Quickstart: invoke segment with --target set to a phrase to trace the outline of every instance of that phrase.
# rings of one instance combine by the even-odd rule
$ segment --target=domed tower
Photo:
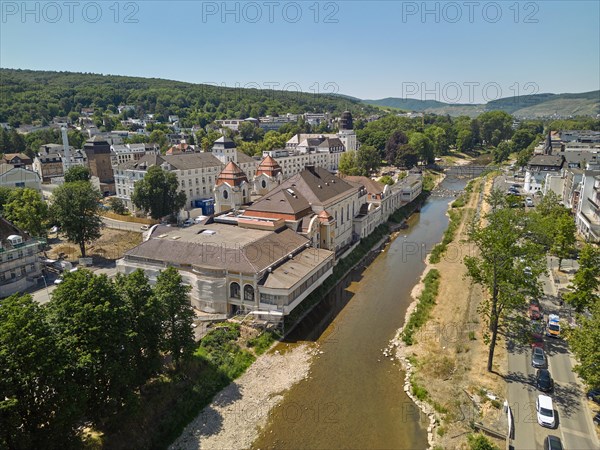
[[[254,180],[254,191],[260,195],[264,195],[280,184],[283,179],[282,169],[273,157],[268,154],[261,162],[257,168]]]
[[[353,130],[353,120],[352,115],[349,110],[342,113],[342,114],[339,121],[339,130]]]
[[[352,114],[348,111],[344,111],[339,120],[339,129],[338,136],[344,145],[346,151],[354,151],[358,148],[356,135],[353,129],[353,121]]]
[[[218,177],[214,188],[215,204],[215,211],[217,213],[233,209],[239,209],[242,205],[250,202],[250,186],[246,175],[235,162],[230,161],[221,172]]]

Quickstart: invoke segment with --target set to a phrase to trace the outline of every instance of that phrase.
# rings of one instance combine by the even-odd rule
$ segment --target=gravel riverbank
[[[304,344],[293,347],[284,353],[276,352],[264,354],[253,363],[244,374],[215,396],[212,403],[205,408],[201,412],[186,428],[180,436],[169,448],[173,450],[220,449],[240,449],[249,448],[258,435],[259,430],[264,426],[277,405],[283,398],[284,392],[309,375],[311,357],[319,351],[315,348]]]

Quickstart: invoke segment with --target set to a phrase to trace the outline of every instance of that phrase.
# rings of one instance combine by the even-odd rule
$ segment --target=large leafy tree
[[[177,365],[179,364],[180,360],[190,355],[193,350],[194,344],[194,335],[192,326],[194,315],[189,296],[190,286],[184,284],[178,270],[170,266],[159,274],[154,290],[154,294],[163,311],[163,334],[162,349],[170,354]]]
[[[489,372],[493,370],[493,360],[499,332],[506,329],[511,313],[525,304],[525,296],[530,295],[539,295],[540,285],[530,279],[536,280],[538,275],[545,270],[545,261],[539,245],[532,241],[524,238],[523,215],[511,208],[504,207],[496,202],[496,208],[485,216],[486,226],[474,225],[470,232],[470,239],[477,247],[479,251],[477,256],[468,256],[464,259],[468,276],[487,291],[488,295],[480,305],[480,312],[487,324],[489,331],[484,338],[489,345],[487,368]],[[524,270],[528,265],[532,270],[532,277],[525,275]]]
[[[0,301],[0,447],[15,449],[52,448],[64,448],[72,434],[80,405],[74,395],[74,386],[68,378],[66,353],[58,344],[53,333],[46,320],[44,309],[28,295],[15,295]]]
[[[434,148],[433,144],[429,138],[423,133],[415,132],[410,135],[409,141],[409,145],[419,154],[421,160],[425,161],[427,163],[434,163]]]
[[[359,170],[357,166],[356,153],[355,151],[347,151],[341,155],[339,164],[338,169],[341,174],[347,176],[353,176],[359,174]]]
[[[582,312],[587,308],[592,309],[598,302],[599,297],[597,293],[600,286],[600,250],[591,244],[586,244],[580,252],[579,263],[579,267],[572,281],[571,287],[572,291],[565,295],[565,301],[575,308],[576,312]]]
[[[100,214],[100,201],[102,197],[99,191],[92,186],[90,182],[82,181],[66,183],[54,190],[50,209],[51,217],[66,235],[68,240],[79,245],[82,257],[86,256],[85,245],[99,238],[103,224]]]
[[[573,329],[569,337],[569,344],[578,362],[574,369],[587,385],[594,388],[600,387],[600,302],[596,302],[591,309],[592,314],[591,317],[579,317],[579,327]]]
[[[24,230],[33,236],[42,237],[46,235],[47,222],[48,218],[48,208],[46,203],[38,192],[28,188],[18,188],[11,191],[7,202],[4,206],[4,216],[18,227]]]
[[[150,286],[148,279],[140,269],[139,269],[128,275],[116,274],[115,285],[124,303],[129,331],[128,335],[134,359],[136,384],[140,385],[160,367],[160,351],[161,329],[163,318],[163,311]]]
[[[482,114],[476,119],[479,124],[482,139],[489,145],[494,145],[503,140],[511,139],[513,132],[512,126],[513,122],[513,117],[504,111],[490,111]]]
[[[150,214],[153,219],[159,219],[165,216],[175,214],[184,207],[186,200],[185,192],[179,191],[179,185],[177,177],[173,172],[167,172],[158,166],[151,166],[142,180],[135,183],[134,190],[131,198],[134,205]]]
[[[94,420],[99,420],[120,407],[125,399],[131,394],[133,384],[133,372],[135,368],[132,362],[130,331],[126,306],[114,285],[106,275],[95,275],[87,269],[65,274],[64,281],[55,290],[49,306],[49,320],[58,340],[60,348],[68,353],[74,379],[81,388],[81,395],[86,400],[86,415]]]
[[[375,170],[379,167],[381,163],[381,159],[379,153],[375,147],[368,145],[362,145],[356,152],[356,164],[360,175],[368,176]]]
[[[456,145],[457,149],[461,152],[466,152],[473,149],[474,144],[473,141],[473,134],[470,130],[464,129],[457,132]]]
[[[576,232],[577,230],[575,222],[572,216],[567,213],[563,213],[556,218],[554,240],[551,251],[559,260],[558,270],[560,270],[563,259],[565,259],[572,255],[575,250],[576,236]]]
[[[408,144],[409,139],[404,132],[397,130],[390,136],[385,145],[385,158],[388,163],[393,163],[396,159],[398,150],[400,146]]]
[[[74,182],[79,181],[90,181],[91,176],[89,168],[80,165],[76,165],[68,169],[65,174],[64,177],[66,183]]]
[[[408,144],[406,144],[398,147],[396,155],[395,165],[399,167],[405,167],[409,169],[417,165],[419,161],[419,153]]]

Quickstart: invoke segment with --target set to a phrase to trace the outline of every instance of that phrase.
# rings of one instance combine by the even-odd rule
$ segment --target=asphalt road
[[[509,342],[508,367],[508,393],[509,403],[513,409],[515,429],[514,433],[513,446],[516,450],[542,449],[544,437],[551,434],[558,436],[566,449],[577,449],[584,450],[600,448],[591,418],[591,413],[586,404],[584,388],[571,369],[575,362],[569,351],[567,342],[562,339],[544,338],[544,346],[548,359],[550,372],[555,382],[555,391],[549,395],[553,398],[557,420],[557,427],[553,430],[541,427],[537,422],[535,408],[535,401],[539,393],[534,385],[535,370],[531,365],[531,350],[529,346]],[[556,295],[556,287],[549,277],[541,276],[545,298],[540,302],[545,315],[556,313],[564,317],[568,316],[567,310],[559,305]],[[556,266],[556,259],[548,259],[549,266]]]
[[[138,223],[119,221],[103,217],[102,220],[106,227],[120,230],[129,231],[141,232],[141,228],[142,224]]]

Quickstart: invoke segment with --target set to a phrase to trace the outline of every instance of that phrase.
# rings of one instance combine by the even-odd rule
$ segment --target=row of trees
[[[480,312],[486,321],[489,330],[484,337],[489,345],[487,370],[492,371],[495,348],[499,333],[508,332],[514,324],[514,313],[525,307],[527,298],[537,298],[541,293],[541,286],[537,280],[540,274],[546,272],[546,253],[550,252],[561,259],[571,256],[575,248],[575,225],[569,211],[559,204],[557,196],[551,194],[544,197],[534,212],[525,213],[522,209],[510,207],[503,192],[499,190],[493,190],[486,200],[491,206],[490,212],[484,216],[484,225],[474,224],[470,232],[470,240],[479,248],[478,256],[469,256],[464,259],[468,275],[474,283],[481,285],[489,294],[480,306]],[[527,273],[525,268],[530,268],[531,274]]]
[[[16,449],[45,448],[69,448],[75,438],[75,430],[89,420],[99,427],[105,419],[132,401],[137,390],[160,371],[166,356],[177,365],[192,353],[194,345],[192,322],[194,315],[188,296],[189,287],[184,285],[177,270],[169,267],[158,275],[156,285],[152,288],[143,272],[139,270],[127,275],[119,275],[112,281],[105,275],[96,275],[86,269],[67,274],[47,305],[39,306],[29,295],[9,297],[0,303],[0,393],[0,447]]]
[[[56,129],[47,129],[35,131],[24,135],[19,133],[14,129],[6,130],[0,126],[0,153],[24,153],[32,159],[39,150],[41,145],[54,143],[55,144],[62,144],[62,138],[60,130]],[[75,148],[82,148],[86,138],[83,133],[77,130],[69,129],[68,134],[69,144]]]

